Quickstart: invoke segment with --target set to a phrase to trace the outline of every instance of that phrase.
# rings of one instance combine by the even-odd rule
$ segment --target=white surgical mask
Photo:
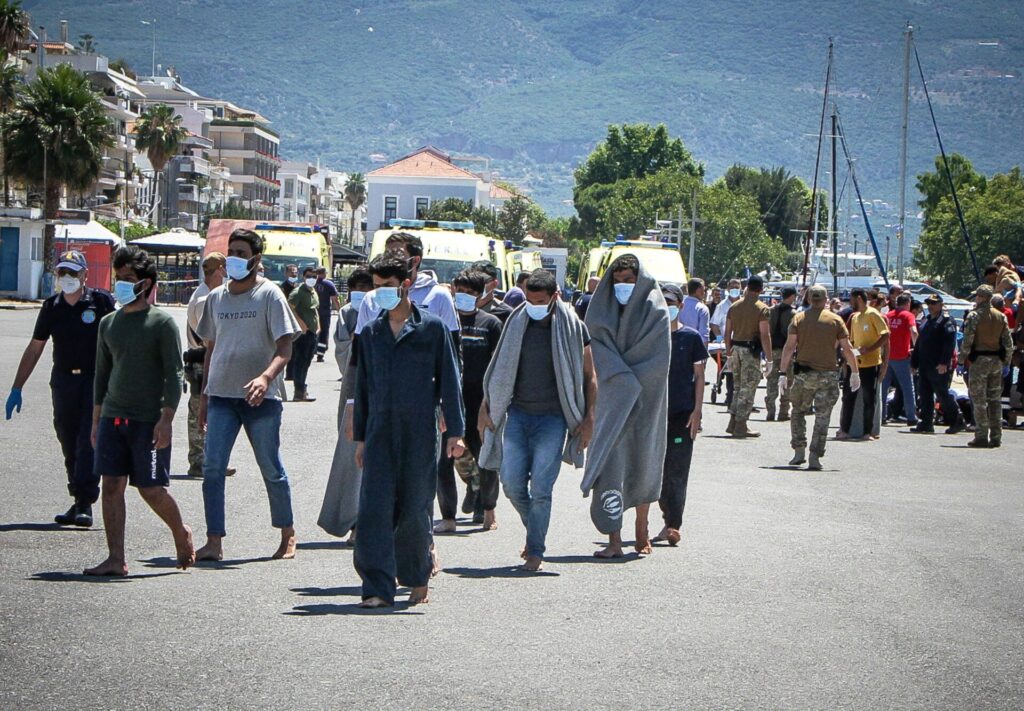
[[[527,303],[525,308],[528,315],[531,319],[538,321],[542,320],[549,315],[550,308],[550,304],[540,304],[538,305]]]
[[[455,305],[457,310],[463,312],[471,312],[476,310],[477,297],[471,294],[459,292],[457,292],[454,296]]]
[[[57,281],[60,289],[64,294],[73,294],[79,291],[82,285],[81,280],[77,277],[69,275],[59,276]]]
[[[296,284],[298,281],[298,277],[296,276],[287,276],[287,281],[292,284]]]
[[[226,259],[226,269],[228,277],[233,280],[240,281],[247,279],[250,275],[252,270],[249,267],[249,260],[239,257],[229,255]]]
[[[401,300],[400,289],[397,287],[378,287],[375,291],[374,300],[379,308],[390,311],[397,307]]]
[[[734,289],[728,289],[728,296],[731,298],[736,299],[740,297],[741,293],[740,289]]]
[[[350,292],[349,297],[350,302],[353,306],[354,309],[359,309],[365,297],[365,292],[359,291],[354,292]]]
[[[674,305],[669,305],[668,310],[671,323],[677,320],[680,310],[678,306]]]
[[[315,277],[313,278],[306,278],[305,277],[304,282],[307,287],[312,289],[315,285],[317,281]]]
[[[619,283],[613,285],[616,300],[622,305],[626,305],[628,302],[635,288],[635,284],[629,283]]]

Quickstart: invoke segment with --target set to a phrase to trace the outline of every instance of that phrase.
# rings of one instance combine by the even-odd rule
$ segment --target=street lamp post
[[[151,76],[156,77],[156,64],[155,60],[156,52],[156,34],[155,36],[156,19],[154,18],[151,20],[140,20],[141,24],[152,27],[152,63]]]

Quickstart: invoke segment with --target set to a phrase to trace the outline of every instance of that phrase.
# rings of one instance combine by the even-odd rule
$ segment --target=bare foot
[[[482,526],[482,531],[492,531],[497,530],[498,526],[496,519],[496,515],[494,510],[484,511],[484,520]]]
[[[665,540],[673,547],[677,546],[681,539],[681,535],[679,530],[675,529],[668,528],[667,531]]]
[[[193,542],[192,531],[189,526],[184,525],[182,531],[174,537],[176,550],[178,567],[185,570],[194,565],[196,561],[196,554]]]
[[[540,556],[528,556],[525,563],[519,568],[522,570],[528,572],[537,572],[542,569],[543,561]]]
[[[410,605],[426,604],[429,603],[429,586],[423,586],[421,587],[416,587],[411,589],[409,600]]]
[[[221,561],[223,557],[222,545],[220,539],[215,540],[209,537],[207,543],[195,552],[194,556],[196,561]]]
[[[609,545],[593,554],[595,558],[604,559],[622,558],[624,555],[621,545],[617,544],[609,544]]]
[[[663,542],[668,540],[667,536],[670,529],[666,526],[650,541],[655,542]]]
[[[295,533],[293,528],[282,529],[282,537],[279,547],[272,556],[272,559],[294,559],[296,552],[296,542]]]
[[[653,553],[653,549],[650,541],[645,539],[646,540],[637,540],[634,545],[635,551],[640,555],[649,555]]]
[[[451,519],[443,519],[433,527],[433,532],[437,534],[448,533],[453,533],[457,531],[457,524],[455,520]]]
[[[842,441],[850,439],[849,434],[840,430],[836,435],[835,440]]]
[[[83,570],[83,575],[93,576],[116,577],[126,577],[128,574],[128,569],[125,562],[108,557],[108,558],[98,565],[94,567]]]
[[[370,597],[358,603],[358,607],[365,609],[378,609],[392,606],[383,599],[379,597]]]
[[[431,573],[431,577],[434,577],[441,572],[441,563],[434,544],[431,544],[430,554],[432,566]]]
[[[527,549],[524,547],[520,555],[521,559],[526,560],[528,559]]]

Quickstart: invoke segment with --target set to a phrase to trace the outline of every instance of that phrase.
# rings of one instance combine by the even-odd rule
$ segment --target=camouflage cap
[[[972,296],[980,296],[988,298],[992,297],[994,293],[993,287],[987,284],[983,284],[978,286],[978,287]]]
[[[826,299],[828,295],[826,287],[817,284],[810,287],[807,292],[807,298],[817,300]]]

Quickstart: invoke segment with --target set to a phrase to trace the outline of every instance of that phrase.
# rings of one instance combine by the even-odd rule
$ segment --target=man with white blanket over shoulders
[[[671,356],[671,341],[668,309],[658,284],[632,254],[623,254],[609,266],[592,298],[586,316],[601,397],[597,408],[593,443],[589,451],[581,487],[585,495],[592,492],[591,517],[599,532],[609,536],[609,546],[595,553],[598,558],[617,558],[623,555],[621,533],[623,514],[628,508],[637,508],[635,549],[640,554],[651,553],[647,524],[648,506],[660,497],[667,438],[667,382]]]
[[[479,467],[499,471],[503,488],[527,528],[523,570],[534,572],[541,568],[550,518],[552,493],[562,462],[581,468],[593,430],[597,386],[587,330],[570,306],[558,299],[556,279],[548,272],[540,268],[529,275],[523,287],[527,300],[510,315],[484,377],[484,397],[477,420],[482,440]]]

